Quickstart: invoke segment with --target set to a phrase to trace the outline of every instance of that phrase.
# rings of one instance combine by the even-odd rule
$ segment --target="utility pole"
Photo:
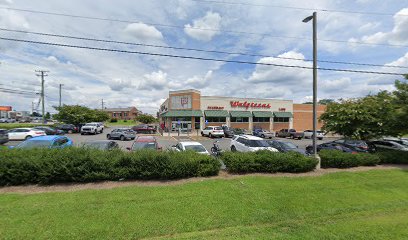
[[[45,74],[50,71],[40,70],[36,70],[35,72],[39,73],[35,75],[40,76],[41,76],[41,92],[42,114],[43,123],[45,124],[46,123],[45,114],[45,102],[44,95],[45,97],[44,84],[44,77],[49,75]]]
[[[34,100],[32,103],[32,116],[34,112]]]
[[[104,100],[102,98],[101,102],[102,110],[104,110]]]
[[[61,92],[63,84],[59,84],[59,107],[61,107],[62,97],[62,90]]]

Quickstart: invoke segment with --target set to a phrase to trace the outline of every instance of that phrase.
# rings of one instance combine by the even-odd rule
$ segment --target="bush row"
[[[404,151],[383,151],[381,152],[377,152],[376,154],[380,159],[381,163],[401,164],[408,164],[408,152]]]
[[[321,159],[321,168],[348,168],[360,166],[374,166],[380,163],[380,158],[376,154],[362,153],[355,154],[347,153],[335,150],[323,150],[318,153]]]
[[[119,150],[115,151],[104,151],[80,148],[68,148],[66,149],[37,149],[23,150],[15,149],[11,150],[5,149],[0,151],[0,185],[42,184],[46,184],[70,182],[87,182],[107,180],[136,179],[144,180],[153,179],[175,179],[191,177],[208,176],[217,175],[220,169],[220,165],[219,161],[209,156],[199,154],[192,152],[171,152],[141,151],[130,153]]]
[[[260,151],[256,152],[243,153],[229,152],[225,152],[221,157],[229,172],[234,173],[252,173],[257,172],[268,173],[283,172],[296,173],[312,171],[317,165],[317,161],[313,158],[307,157],[299,153],[294,152],[284,153],[272,153],[269,151]]]

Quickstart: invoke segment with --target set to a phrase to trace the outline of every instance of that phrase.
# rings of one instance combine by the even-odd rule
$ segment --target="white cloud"
[[[0,5],[10,5],[14,2],[12,0],[0,0]]]
[[[186,80],[185,83],[187,85],[194,88],[202,88],[208,85],[210,80],[212,79],[213,71],[211,70],[209,71],[208,71],[204,77],[200,77],[196,75]]]
[[[153,26],[150,26],[146,24],[142,23],[134,23],[127,25],[126,28],[125,27],[124,32],[130,36],[142,41],[151,40],[159,40],[163,39],[163,37],[162,33]]]
[[[343,77],[343,78],[332,80],[324,80],[320,81],[319,86],[325,91],[336,91],[338,92],[349,87],[351,83],[351,79],[347,77]]]
[[[111,90],[116,91],[121,91],[125,88],[128,88],[132,86],[131,82],[130,80],[126,80],[119,78],[115,78],[117,79],[112,79],[108,84]]]
[[[205,16],[199,19],[197,19],[193,21],[193,25],[187,24],[185,25],[184,30],[186,34],[195,39],[202,41],[208,41],[212,40],[213,37],[220,33],[219,31],[205,30],[201,30],[204,29],[214,29],[219,30],[221,25],[221,19],[222,19],[219,13],[208,11]]]
[[[138,89],[143,90],[161,90],[167,87],[168,83],[167,82],[167,73],[165,73],[160,70],[157,72],[153,72],[149,74],[145,74],[144,77],[144,78],[140,84],[139,83]]]

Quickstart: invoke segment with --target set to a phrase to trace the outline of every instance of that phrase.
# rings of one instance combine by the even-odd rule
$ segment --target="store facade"
[[[159,116],[162,128],[170,131],[202,129],[208,126],[226,126],[251,130],[255,128],[260,128],[271,131],[278,131],[285,128],[296,128],[296,123],[302,124],[294,118],[294,106],[298,109],[302,109],[302,113],[297,115],[307,118],[312,116],[311,108],[304,104],[294,104],[292,100],[266,99],[230,97],[206,96],[202,96],[200,91],[196,90],[183,90],[179,91],[170,91],[169,96],[161,106],[159,112]],[[310,126],[303,124],[301,131],[311,128]],[[299,106],[304,105],[307,107]]]

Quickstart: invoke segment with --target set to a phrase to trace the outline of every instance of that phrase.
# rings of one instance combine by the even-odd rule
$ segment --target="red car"
[[[132,127],[132,130],[136,132],[137,133],[145,133],[152,134],[156,132],[156,130],[153,126],[144,124],[140,124],[142,125],[139,125]]]
[[[162,150],[162,147],[159,146],[156,138],[152,136],[138,136],[135,140],[130,148],[128,146],[127,150],[131,151],[135,151],[145,149]]]

